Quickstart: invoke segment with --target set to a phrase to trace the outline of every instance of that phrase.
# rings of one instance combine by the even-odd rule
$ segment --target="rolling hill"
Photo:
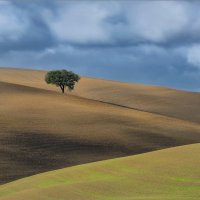
[[[22,200],[26,199],[33,200],[59,200],[63,199],[78,200],[151,200],[198,200],[200,195],[200,144],[194,144],[157,151],[133,156],[87,164],[49,172],[30,177],[0,186],[0,200]]]
[[[83,77],[75,91],[69,94],[62,95],[56,87],[45,84],[44,79],[45,71],[0,68],[0,75],[0,172],[0,184],[6,183],[24,177],[47,171],[85,163],[142,153],[175,146],[196,143],[200,142],[199,107],[200,94],[173,90],[154,86],[148,86],[136,84],[114,82]]]
[[[191,121],[199,123],[200,121],[200,108],[199,104],[200,100],[200,94],[195,92],[190,92],[182,91],[156,86],[147,85],[132,83],[127,83],[104,80],[85,77],[82,77],[79,83],[76,87],[72,94],[83,97],[91,99],[105,102],[109,103],[123,106],[153,113],[156,113],[177,118]],[[0,68],[0,81],[12,83],[34,87],[47,90],[60,91],[54,86],[47,85],[44,81],[44,77],[47,71],[39,71],[33,70]]]

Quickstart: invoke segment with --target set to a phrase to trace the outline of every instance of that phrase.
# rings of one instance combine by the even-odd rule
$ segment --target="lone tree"
[[[68,88],[70,91],[74,89],[75,83],[79,81],[80,79],[79,75],[76,74],[71,71],[63,70],[57,70],[53,71],[50,71],[46,74],[45,79],[46,83],[49,84],[53,84],[60,88],[63,94],[65,91],[65,87],[69,87]]]

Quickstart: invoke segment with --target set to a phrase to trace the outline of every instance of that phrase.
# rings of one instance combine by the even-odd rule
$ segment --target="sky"
[[[113,80],[158,85],[180,89],[200,92],[200,1],[181,1],[135,0],[131,1],[127,0],[105,1],[106,0],[87,1],[81,0],[72,1],[34,0],[30,1],[20,0],[7,1],[0,0],[0,66],[5,67],[16,67],[51,70],[56,69],[66,69],[71,70],[83,76],[87,76]]]

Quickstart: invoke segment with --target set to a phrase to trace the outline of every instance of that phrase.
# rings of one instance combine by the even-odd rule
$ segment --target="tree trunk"
[[[64,86],[64,85],[60,85],[60,87],[63,94],[65,89]]]
[[[64,87],[63,85],[62,92],[63,94],[64,92]]]

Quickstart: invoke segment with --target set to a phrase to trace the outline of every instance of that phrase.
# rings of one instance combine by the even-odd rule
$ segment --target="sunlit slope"
[[[27,199],[32,200],[63,200],[67,199],[74,200],[148,200],[199,200],[200,192],[200,144],[196,144],[172,148],[144,154],[116,159],[93,163],[57,170],[19,180],[5,185],[0,186],[0,200],[23,200]]]
[[[199,124],[177,119],[121,107],[86,99],[80,97],[69,95],[63,95],[57,92],[26,86],[8,83],[0,82],[0,169],[0,183],[3,183],[27,176],[46,171],[84,163],[145,152],[180,145],[200,142],[200,128]]]
[[[199,104],[200,100],[200,94],[198,93],[187,92],[169,89],[161,87],[130,83],[125,83],[95,79],[83,77],[72,94],[80,96],[103,101],[121,105],[142,110],[146,111],[151,112],[159,113],[165,115],[196,122],[200,123],[200,108]],[[41,71],[18,69],[14,69],[0,68],[0,81],[8,82],[30,86],[51,90],[60,91],[56,87],[48,85],[44,82],[45,71]]]

